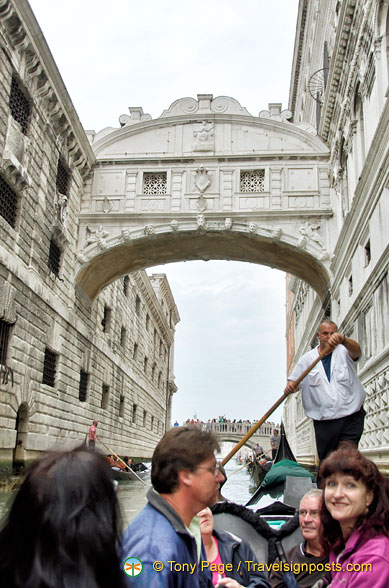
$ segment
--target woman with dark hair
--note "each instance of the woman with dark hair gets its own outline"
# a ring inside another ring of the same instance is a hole
[[[120,531],[119,526],[120,516],[117,498],[105,459],[101,455],[80,447],[71,451],[52,452],[31,467],[15,497],[0,532],[0,585],[5,588],[118,588],[125,585],[116,550],[116,546]]]
[[[331,453],[320,465],[319,474],[324,492],[324,499],[321,512],[323,528],[323,547],[330,552],[330,558],[332,581],[331,588],[389,588],[389,513],[388,480],[383,477],[374,463],[365,457],[350,443],[344,443],[337,451]]]

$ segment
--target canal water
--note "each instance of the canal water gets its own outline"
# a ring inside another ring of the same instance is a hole
[[[118,495],[121,508],[123,523],[124,528],[146,504],[146,492],[151,483],[150,478],[150,473],[147,471],[143,479],[147,486],[140,482],[135,480],[119,482],[118,489]],[[234,502],[241,504],[245,504],[248,500],[255,489],[251,485],[251,478],[247,471],[247,467],[244,467],[233,459],[226,464],[227,481],[222,489],[222,495]],[[0,493],[0,519],[7,512],[8,506],[12,496],[12,492]]]

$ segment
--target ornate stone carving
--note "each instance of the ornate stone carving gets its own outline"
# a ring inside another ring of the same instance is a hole
[[[110,212],[111,212],[113,206],[109,199],[105,196],[102,202],[102,211],[106,214],[108,214]]]
[[[151,236],[155,234],[155,228],[154,226],[150,224],[151,225],[146,225],[144,229],[144,234],[147,236]]]
[[[281,239],[282,233],[282,228],[280,227],[275,227],[272,229],[271,236],[272,240],[273,240],[277,241]]]
[[[88,227],[87,230],[89,231],[90,235],[87,239],[87,244],[96,243],[96,244],[100,250],[105,250],[108,246],[106,242],[106,237],[108,237],[109,233],[107,233],[109,232],[104,230],[102,225],[100,225],[95,231],[91,231]]]
[[[131,241],[131,232],[129,228],[125,228],[127,229],[122,229],[121,234],[122,241],[125,242]]]
[[[143,113],[143,107],[129,107],[130,115],[124,114],[119,117],[119,122],[121,127],[123,127],[135,124],[141,122],[152,120],[151,115]]]
[[[224,222],[224,226],[226,230],[231,230],[232,226],[233,223],[231,218],[227,217]]]
[[[312,241],[316,242],[319,246],[321,248],[323,248],[323,244],[318,232],[320,228],[320,224],[310,224],[306,221],[299,229],[299,231],[303,236]]]
[[[193,132],[193,136],[194,140],[193,145],[193,151],[213,151],[215,146],[214,144],[215,132],[215,126],[213,122],[208,122],[204,120],[201,125],[197,125]]]
[[[195,185],[201,194],[203,194],[211,184],[211,181],[208,175],[208,171],[201,166],[200,169],[197,170],[195,178]]]
[[[174,219],[170,222],[170,225],[173,231],[177,231],[178,227],[178,221]]]
[[[66,195],[61,194],[58,192],[56,192],[56,196],[55,203],[57,218],[59,222],[63,225],[65,224],[68,215],[67,204],[68,199]]]
[[[220,96],[214,99],[212,94],[198,94],[198,100],[188,97],[177,100],[166,110],[162,113],[161,118],[164,118],[178,115],[200,113],[208,114],[215,113],[220,113],[237,114],[251,116],[247,109],[241,106],[239,102],[233,98],[225,96]]]
[[[248,227],[249,232],[253,234],[256,233],[257,229],[257,223],[253,222],[249,222]]]
[[[292,112],[287,109],[281,111],[282,103],[269,103],[268,110],[263,110],[259,112],[259,118],[263,118],[275,120],[282,122],[286,121],[292,117]]]
[[[198,230],[205,230],[205,221],[206,223],[205,215],[201,213],[197,215],[196,220]]]

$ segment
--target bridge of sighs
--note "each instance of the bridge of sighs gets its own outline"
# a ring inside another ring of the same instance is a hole
[[[303,279],[315,289],[324,305],[331,281],[330,263],[332,250],[331,229],[336,221],[332,208],[328,180],[328,148],[316,135],[315,129],[304,122],[290,123],[291,113],[277,104],[270,104],[269,109],[254,117],[233,98],[200,94],[197,99],[185,98],[176,101],[156,119],[144,114],[142,108],[129,108],[130,114],[120,116],[120,129],[109,128],[89,135],[97,162],[86,183],[82,199],[76,278],[78,286],[92,299],[109,283],[121,275],[138,269],[175,261],[220,259],[255,262],[287,271]]]

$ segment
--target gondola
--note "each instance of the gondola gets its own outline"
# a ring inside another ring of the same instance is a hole
[[[216,527],[233,533],[248,540],[259,562],[273,562],[277,556],[275,545],[280,540],[285,551],[303,541],[299,526],[298,514],[296,510],[303,495],[315,485],[314,475],[300,465],[295,458],[287,441],[283,425],[281,425],[281,437],[279,449],[272,467],[245,506],[229,502],[220,502],[212,507]],[[255,504],[261,508],[253,508]]]
[[[129,470],[125,471],[118,468],[111,468],[113,479],[118,481],[127,480],[139,480],[139,476],[141,479],[148,471],[147,467],[142,461],[138,464],[134,464],[130,466],[132,471]]]

